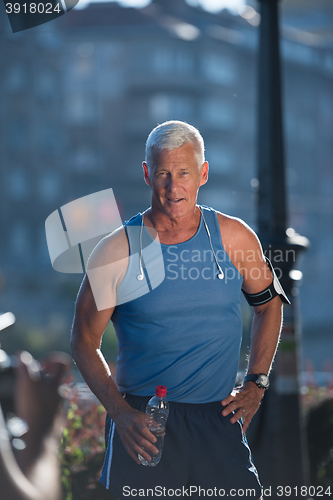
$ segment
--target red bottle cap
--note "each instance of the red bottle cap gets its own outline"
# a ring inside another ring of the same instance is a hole
[[[155,395],[158,397],[165,397],[167,392],[167,388],[166,387],[162,385],[158,385],[157,387],[156,385]]]

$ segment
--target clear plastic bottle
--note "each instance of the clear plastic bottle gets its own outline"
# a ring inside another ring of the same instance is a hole
[[[156,443],[152,443],[160,452],[156,455],[152,454],[148,452],[153,459],[149,462],[140,455],[138,455],[141,464],[147,466],[156,466],[160,461],[162,453],[164,441],[165,429],[169,411],[169,404],[165,397],[168,389],[164,386],[160,385],[156,387],[155,394],[148,402],[146,408],[146,413],[153,418],[157,425],[153,424],[148,425],[149,430],[154,434],[157,439]]]

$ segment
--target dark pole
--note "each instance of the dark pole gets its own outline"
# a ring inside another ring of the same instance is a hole
[[[285,186],[284,152],[282,120],[280,66],[278,20],[278,0],[260,0],[261,12],[259,58],[259,96],[258,137],[259,141],[258,156],[259,179],[260,183],[259,194],[259,233],[267,239],[285,239],[286,223],[287,225]]]
[[[280,498],[282,493],[292,498],[299,498],[301,486],[307,486],[307,450],[300,413],[299,388],[299,344],[300,332],[297,309],[297,288],[295,278],[301,275],[294,268],[298,253],[308,245],[308,240],[289,230],[287,235],[287,213],[281,92],[278,14],[278,0],[259,0],[261,19],[260,27],[258,115],[258,173],[259,183],[258,206],[258,231],[265,253],[272,263],[293,305],[284,307],[284,324],[280,344],[271,376],[271,386],[265,395],[261,407],[249,429],[249,439],[254,457],[264,489],[271,488],[270,498]],[[292,491],[282,489],[290,486]]]

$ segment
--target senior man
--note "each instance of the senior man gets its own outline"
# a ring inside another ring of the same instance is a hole
[[[258,499],[261,495],[261,486],[244,433],[257,410],[268,384],[268,376],[277,346],[282,320],[282,301],[288,301],[265,259],[257,236],[243,221],[197,204],[198,189],[208,180],[208,164],[204,157],[204,142],[198,130],[185,122],[171,121],[157,126],[148,136],[143,167],[145,183],[151,188],[151,207],[132,218],[98,245],[91,256],[88,268],[94,269],[113,264],[112,276],[101,280],[100,295],[109,297],[110,307],[99,308],[96,304],[96,290],[92,290],[89,274],[84,279],[78,296],[71,341],[73,357],[87,383],[108,412],[106,428],[107,452],[100,481],[118,498],[133,496],[180,496],[227,495],[242,498],[245,490],[252,490],[251,497]],[[144,411],[147,402],[159,384],[167,386],[170,412],[167,424],[164,448],[160,463],[154,467],[141,466],[138,454],[148,461],[157,450],[154,446],[155,436],[149,431]],[[242,331],[240,304],[241,290],[254,308],[248,374],[242,387],[234,389],[238,365]],[[103,333],[111,318],[118,336],[117,387],[100,350]],[[158,286],[152,287],[148,259],[142,257],[145,238],[158,244],[163,257],[164,277]],[[131,299],[130,291],[136,279],[149,287],[149,293],[138,293]]]

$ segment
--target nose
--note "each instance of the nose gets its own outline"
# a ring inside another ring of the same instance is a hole
[[[166,187],[169,192],[173,192],[177,187],[178,184],[176,175],[174,175],[170,173],[167,177]]]

